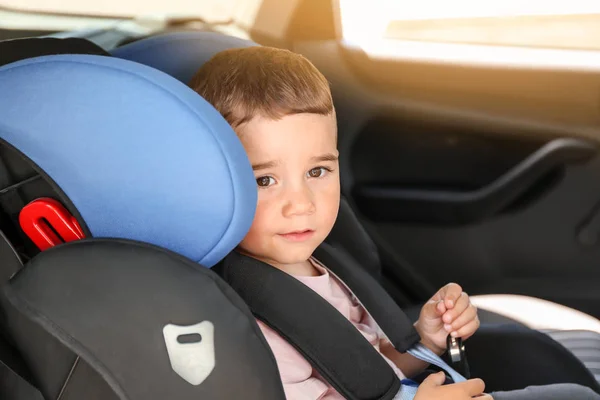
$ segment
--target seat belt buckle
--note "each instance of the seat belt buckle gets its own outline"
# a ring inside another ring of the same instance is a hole
[[[83,239],[85,236],[81,227],[77,221],[62,204],[55,200],[50,198],[41,198],[33,201],[26,205],[21,211],[19,215],[19,224],[24,232],[41,251],[48,249],[62,243]]]
[[[450,335],[448,335],[447,340],[447,347],[451,365],[453,368],[467,379],[470,379],[470,373],[469,366],[467,360],[465,348],[462,338],[458,337],[453,337]]]

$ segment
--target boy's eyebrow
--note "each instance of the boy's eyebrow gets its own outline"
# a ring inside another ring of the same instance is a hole
[[[270,161],[268,162],[253,164],[252,167],[253,171],[261,170],[266,169],[272,168],[278,165],[278,162],[274,161]]]
[[[331,153],[330,153],[319,156],[316,156],[312,158],[312,161],[318,162],[321,161],[337,161],[339,157]]]

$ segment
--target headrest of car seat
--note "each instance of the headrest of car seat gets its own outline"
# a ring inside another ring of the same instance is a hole
[[[29,58],[47,55],[72,54],[109,55],[106,51],[97,45],[87,40],[80,38],[65,38],[63,39],[46,37],[48,38],[26,38],[0,41],[0,66],[21,60]]]
[[[63,192],[80,214],[84,226],[93,236],[132,239],[162,246],[209,267],[213,266],[238,244],[249,229],[255,211],[257,194],[253,173],[245,152],[233,130],[214,108],[189,88],[167,75],[146,66],[116,58],[84,55],[59,55],[23,60],[0,68],[0,137],[35,163]]]
[[[199,68],[215,54],[226,49],[256,46],[254,42],[213,32],[176,32],[143,39],[112,50],[111,54],[116,57],[138,62],[158,69],[174,77],[187,84]]]

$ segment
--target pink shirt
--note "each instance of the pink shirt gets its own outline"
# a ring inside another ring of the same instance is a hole
[[[287,400],[324,400],[345,399],[314,370],[310,364],[299,352],[277,333],[260,321],[257,321],[273,352],[279,369]],[[359,303],[351,292],[323,266],[315,260],[311,259],[315,268],[322,274],[318,276],[293,276],[298,280],[309,287],[326,300],[351,322],[376,349],[380,352],[380,345],[387,340],[379,327],[371,316]],[[387,358],[381,354],[401,379],[405,379],[403,373]],[[314,334],[319,334],[316,328]]]

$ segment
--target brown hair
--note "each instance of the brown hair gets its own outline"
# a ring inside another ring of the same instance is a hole
[[[275,120],[291,114],[310,113],[330,116],[334,110],[329,83],[310,61],[300,55],[287,50],[260,46],[224,50],[216,54],[200,68],[190,82],[190,87],[212,104],[234,128],[258,116]]]

